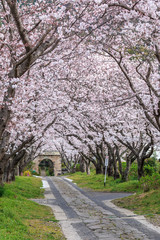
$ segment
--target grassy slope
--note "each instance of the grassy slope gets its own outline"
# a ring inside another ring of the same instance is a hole
[[[106,185],[104,188],[104,175],[102,174],[95,175],[95,171],[92,171],[90,175],[88,175],[85,173],[77,172],[73,174],[69,175],[69,178],[73,180],[74,182],[78,184],[79,187],[92,189],[96,191],[116,192],[136,192],[140,191],[139,184],[137,180],[133,180],[128,182],[121,182],[120,178],[114,181],[112,177],[107,177],[106,181]]]
[[[148,215],[149,216],[153,214],[160,214],[160,190],[152,190],[152,191],[145,193],[138,194],[128,197],[114,200],[114,201],[112,202],[121,207],[129,209],[135,212],[135,213]]]
[[[38,204],[26,199],[29,198],[43,198],[43,190],[40,188],[42,184],[40,179],[35,178],[31,177],[17,177],[15,182],[9,184],[5,184],[3,194],[0,198],[0,239],[5,240],[41,240],[39,239],[48,240],[52,239],[56,240],[65,239],[62,234],[58,224],[53,215],[49,207],[38,205]]]

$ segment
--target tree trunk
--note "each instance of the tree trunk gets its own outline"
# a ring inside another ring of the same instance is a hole
[[[81,158],[80,165],[80,171],[82,172],[86,172],[86,162],[82,159]]]
[[[76,166],[74,165],[71,169],[71,173],[75,173],[76,171]]]
[[[118,162],[119,166],[119,172],[123,180],[123,176],[125,175],[123,171],[121,159],[118,146],[115,144],[116,152],[115,151],[116,157],[116,161]],[[117,171],[118,171],[118,170],[117,169]],[[119,177],[120,177],[120,176],[119,175]]]
[[[2,171],[1,170],[0,168],[0,186],[3,186],[4,184],[4,180],[3,179],[4,175]]]
[[[15,169],[12,169],[11,167],[10,171],[7,172],[7,177],[6,182],[10,182],[15,181]]]
[[[112,156],[114,157],[113,161],[114,173],[114,180],[115,180],[119,178],[120,178],[120,174],[119,174],[117,165],[117,161],[115,157],[116,156]]]
[[[89,160],[85,160],[85,166],[87,175],[90,175],[90,161]]]
[[[144,174],[143,168],[144,166],[145,159],[149,158],[152,154],[154,149],[153,146],[154,146],[153,144],[153,140],[151,136],[151,142],[150,142],[146,145],[144,147],[141,155],[137,158],[138,166],[138,180],[140,180],[140,179]]]
[[[143,168],[144,166],[144,160],[142,159],[137,159],[138,165],[138,179],[139,181],[144,174]]]
[[[112,176],[112,178],[114,174],[113,165],[114,164],[109,164],[107,168],[107,170],[108,176]]]
[[[109,154],[109,158],[107,170],[108,176],[112,176],[113,178],[114,174],[114,171],[113,160],[110,153]]]
[[[15,170],[15,174],[16,176],[20,176],[19,168],[19,164],[18,164]]]
[[[98,161],[96,165],[96,174],[102,174],[103,172],[101,163]]]
[[[87,163],[86,166],[86,171],[87,175],[90,175],[90,163]]]
[[[5,165],[4,174],[4,178],[3,176],[4,182],[9,182],[9,174],[11,169],[10,168],[10,162],[9,160],[6,166]]]
[[[4,168],[5,164],[2,160],[2,162],[0,162],[0,186],[3,186],[4,184]]]
[[[122,174],[122,181],[128,181],[128,178],[130,169],[131,163],[130,159],[126,159],[126,168],[124,172]]]
[[[120,179],[120,175],[118,171],[117,166],[114,170],[114,180],[118,179],[119,177]]]

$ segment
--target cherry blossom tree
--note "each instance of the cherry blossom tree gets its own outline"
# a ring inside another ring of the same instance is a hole
[[[67,96],[71,98],[67,113],[61,118],[57,124],[59,133],[62,137],[67,139],[72,146],[83,154],[83,156],[93,162],[96,167],[95,158],[99,160],[99,154],[97,151],[103,142],[102,152],[104,152],[102,159],[100,158],[99,164],[100,168],[104,168],[104,160],[107,153],[106,149],[109,149],[109,155],[111,166],[109,167],[114,169],[115,178],[118,177],[117,162],[119,159],[116,154],[117,150],[117,142],[118,142],[125,146],[128,144],[127,149],[127,157],[126,155],[127,167],[124,174],[126,179],[127,179],[130,166],[133,161],[138,158],[134,151],[137,151],[142,155],[138,155],[141,160],[139,162],[139,177],[141,177],[143,173],[142,168],[143,168],[144,160],[152,154],[153,148],[153,136],[146,134],[146,128],[149,124],[143,114],[143,110],[139,105],[134,93],[130,89],[128,82],[123,77],[123,76],[112,60],[111,67],[108,63],[107,74],[104,70],[100,72],[93,63],[93,56],[92,58],[93,70],[90,63],[89,73],[88,75],[82,76],[78,79],[78,74],[75,81],[70,79],[64,79],[63,86],[61,90],[66,92]],[[99,65],[104,67],[106,63],[99,60]],[[137,143],[142,147],[138,149],[138,145],[136,150],[136,145]],[[101,73],[104,77],[106,73],[106,79],[101,78]],[[112,68],[114,65],[114,73],[112,74]],[[64,87],[65,82],[67,82],[67,87]],[[156,130],[151,129],[156,135]],[[84,58],[82,62],[85,65]],[[147,152],[150,148],[151,152]],[[96,64],[98,61],[96,58]],[[102,59],[104,60],[104,55]]]
[[[85,10],[85,5],[80,6],[73,2],[70,5],[69,1],[57,1],[56,3],[51,1],[29,1],[3,0],[0,2],[1,16],[0,39],[1,43],[0,47],[1,51],[1,77],[0,75],[1,81],[0,110],[0,137],[1,141],[0,146],[0,177],[2,182],[4,167],[9,158],[8,153],[6,159],[6,153],[13,141],[17,150],[14,149],[14,154],[20,150],[19,142],[21,142],[25,133],[25,140],[22,145],[24,147],[24,142],[35,137],[35,133],[41,135],[41,133],[37,133],[39,129],[35,126],[39,120],[35,113],[39,111],[39,107],[36,102],[35,98],[38,98],[38,89],[35,90],[36,85],[42,86],[41,83],[40,75],[37,71],[38,68],[42,70],[41,73],[45,71],[45,67],[49,65],[53,68],[54,62],[59,62],[61,58],[60,52],[64,54],[63,50],[64,41],[66,44],[66,53],[68,49],[67,43],[69,43],[69,38],[74,34],[71,30],[75,23],[77,18],[81,18],[81,14],[79,14],[79,10]],[[16,88],[21,85],[22,89],[18,92],[24,94],[23,100],[20,105],[20,100]],[[53,123],[53,119],[46,125],[42,131],[42,136],[45,129]],[[33,76],[37,77],[37,82],[33,80]],[[29,105],[24,113],[27,101]],[[28,113],[32,109],[32,116]],[[15,128],[19,129],[20,126],[21,130],[15,130]],[[47,86],[48,85],[43,82],[43,85]],[[22,123],[22,119],[26,119]],[[18,124],[20,120],[22,124]],[[61,42],[61,48],[59,46]],[[55,54],[55,48],[57,52]]]
[[[3,182],[5,163],[8,169],[13,169],[25,156],[24,150],[29,149],[48,139],[48,144],[52,144],[55,133],[69,143],[76,152],[86,159],[86,163],[92,160],[102,170],[106,154],[110,148],[110,162],[113,166],[115,175],[117,175],[116,163],[118,158],[113,157],[117,150],[118,142],[126,147],[126,138],[129,143],[127,146],[130,150],[138,140],[140,132],[147,140],[144,144],[144,149],[150,142],[149,149],[158,142],[159,136],[160,107],[159,94],[159,63],[160,59],[159,46],[159,0],[146,0],[128,1],[102,0],[89,1],[83,0],[70,1],[66,0],[52,1],[30,1],[0,0],[0,51],[1,55],[0,62],[0,85],[1,89],[0,100],[0,183]],[[133,147],[132,154],[138,158],[140,156]],[[146,127],[148,130],[149,135],[146,134]],[[142,122],[139,127],[138,121]]]

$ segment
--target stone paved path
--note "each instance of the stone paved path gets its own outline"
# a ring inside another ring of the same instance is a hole
[[[121,240],[160,240],[160,235],[156,232],[146,228],[142,225],[139,230],[137,228],[133,221],[127,221],[127,217],[123,217],[117,216],[111,208],[107,208],[103,207],[103,203],[99,205],[96,199],[91,199],[94,195],[89,199],[83,192],[76,188],[71,184],[62,178],[56,177],[49,177],[45,179],[47,179],[50,188],[47,188],[45,195],[47,200],[39,200],[39,203],[45,204],[50,206],[53,210],[57,219],[59,220],[63,231],[65,235],[68,240]]]

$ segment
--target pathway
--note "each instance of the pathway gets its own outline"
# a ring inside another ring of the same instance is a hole
[[[63,231],[65,235],[68,240],[123,240],[142,240],[160,240],[160,232],[154,230],[150,228],[145,226],[142,221],[137,221],[134,216],[127,214],[122,213],[113,207],[108,200],[115,198],[122,197],[123,194],[98,193],[92,192],[86,192],[80,189],[72,183],[66,181],[66,179],[58,177],[48,177],[44,179],[46,179],[49,185],[46,186],[45,199],[37,200],[40,203],[48,205],[53,209],[56,219],[59,220]]]

